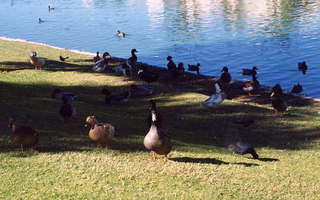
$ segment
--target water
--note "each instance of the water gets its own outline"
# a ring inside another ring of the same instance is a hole
[[[244,80],[248,78],[241,75],[241,68],[250,68],[255,64],[258,68],[259,81],[263,84],[271,86],[279,82],[287,91],[298,82],[304,86],[304,93],[316,97],[320,97],[319,77],[320,75],[318,49],[320,45],[320,1],[312,0],[184,0],[83,0],[0,0],[0,36],[19,38],[65,48],[94,52],[98,51],[102,52],[107,51],[112,55],[125,58],[130,57],[130,48],[136,48],[139,52],[138,57],[139,61],[164,67],[166,66],[166,56],[171,55],[176,63],[181,62],[192,64],[201,63],[201,73],[218,76],[222,67],[227,65],[234,79]],[[306,60],[309,67],[306,76],[297,70],[297,62]],[[115,36],[117,29],[129,34],[124,38],[119,38]],[[55,8],[52,12],[48,12],[48,5]],[[38,24],[39,17],[46,22]]]

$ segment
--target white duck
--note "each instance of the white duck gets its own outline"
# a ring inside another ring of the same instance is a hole
[[[212,107],[216,106],[220,104],[224,101],[225,97],[225,94],[221,89],[218,83],[215,83],[215,86],[216,92],[213,94],[208,98],[205,101],[201,102],[202,107],[203,106],[210,107]]]

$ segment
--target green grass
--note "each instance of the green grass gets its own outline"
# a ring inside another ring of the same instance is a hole
[[[228,100],[218,107],[210,109],[200,108],[199,103],[211,92],[212,84],[211,80],[199,79],[191,84],[187,82],[177,83],[163,80],[154,84],[158,93],[151,98],[131,99],[128,104],[110,106],[104,104],[103,97],[100,93],[101,88],[108,87],[114,92],[126,91],[129,84],[139,82],[110,74],[100,74],[91,72],[90,67],[92,63],[88,61],[91,57],[62,50],[26,43],[0,40],[0,71],[0,112],[0,199],[244,199],[319,199],[320,184],[318,175],[320,170],[319,151],[320,143],[319,136],[319,106],[314,102],[288,96],[287,100],[291,106],[287,116],[283,118],[272,117],[272,111],[267,93],[259,97],[248,98],[243,96],[237,97],[234,101]],[[174,148],[170,155],[170,160],[165,163],[160,159],[153,161],[149,152],[145,150],[142,141],[148,129],[146,122],[148,111],[148,103],[149,99],[157,99],[159,110],[165,118],[165,124],[173,140]],[[18,123],[30,125],[37,129],[41,135],[38,152],[32,155],[18,152],[18,146],[9,142],[11,131],[8,127],[8,116],[16,116]],[[100,121],[112,123],[116,128],[116,135],[108,151],[98,151],[88,137],[88,131],[84,126],[85,116],[94,114]],[[72,123],[63,124],[59,118],[58,111],[61,102],[50,98],[51,91],[56,87],[73,92],[79,96],[74,103],[77,110],[76,120]],[[251,159],[249,155],[243,156],[236,155],[227,150],[226,145],[239,135],[255,145],[261,160]],[[37,50],[40,56],[49,58],[48,64],[43,71],[35,71],[29,63],[28,56],[32,50]],[[240,118],[253,118],[257,122],[249,128],[245,128],[231,122]],[[58,61],[59,54],[70,57],[70,61],[63,63]]]

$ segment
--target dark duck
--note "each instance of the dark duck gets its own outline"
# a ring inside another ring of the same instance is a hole
[[[156,104],[155,101],[151,100],[150,103],[151,104],[150,111],[150,115],[148,119],[148,124],[150,127],[144,139],[144,144],[145,148],[151,151],[154,161],[156,158],[156,154],[165,156],[165,161],[167,161],[168,157],[168,155],[170,152],[172,148],[171,140],[169,136],[163,128],[162,121],[162,119],[156,108]]]
[[[188,65],[188,70],[191,71],[196,71],[197,75],[200,75],[200,71],[199,73],[200,69],[200,63],[195,64],[197,65]]]
[[[228,149],[237,154],[242,155],[247,154],[251,154],[254,159],[258,159],[259,157],[252,145],[247,143],[242,142],[239,140],[234,143],[229,145],[228,148]]]
[[[307,67],[306,61],[302,61],[304,62],[298,62],[298,70],[301,71],[305,76],[307,69],[308,71],[308,65]]]
[[[104,88],[103,88],[101,92],[105,95],[105,103],[108,104],[119,104],[123,103],[128,102],[131,95],[130,91],[125,92],[118,94],[111,94],[111,93],[108,89]]]
[[[51,97],[55,99],[60,99],[62,100],[63,98],[67,98],[69,101],[74,100],[77,96],[70,92],[59,90],[61,89],[55,88],[51,94]]]
[[[67,57],[59,56],[60,61],[64,62],[70,57]]]
[[[274,116],[279,116],[281,117],[285,114],[283,114],[287,109],[287,105],[284,99],[283,98],[283,92],[281,86],[278,84],[276,84],[272,89],[271,97],[272,107],[273,107],[275,111]]]
[[[301,86],[298,82],[298,84],[295,84],[292,89],[291,92],[292,93],[296,93],[297,94],[302,92],[303,90],[302,84]]]
[[[259,69],[255,66],[254,65],[252,69],[245,69],[247,68],[243,69],[242,70],[242,75],[257,75],[257,69]]]
[[[60,117],[62,118],[64,122],[68,122],[75,114],[75,110],[73,106],[69,103],[69,99],[67,97],[63,97],[62,100],[62,104],[59,111]]]

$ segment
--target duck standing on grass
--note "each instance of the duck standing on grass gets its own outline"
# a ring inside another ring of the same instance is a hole
[[[168,155],[170,152],[172,148],[171,140],[169,136],[163,128],[162,122],[162,118],[161,118],[159,113],[157,112],[156,105],[155,101],[151,100],[150,103],[151,104],[150,111],[150,115],[148,119],[148,125],[150,125],[150,128],[144,139],[144,144],[145,148],[151,151],[153,159],[155,160],[156,158],[156,154],[163,155],[165,156],[165,161],[169,160],[168,159]]]
[[[35,51],[33,51],[29,57],[30,59],[30,63],[34,66],[36,70],[41,70],[44,66],[46,62],[47,59],[45,58],[37,57],[37,52]]]
[[[225,94],[220,88],[219,84],[217,83],[213,84],[215,85],[215,93],[213,94],[208,98],[200,104],[201,106],[210,107],[214,107],[220,104],[224,101],[226,95]]]
[[[226,91],[224,92],[228,93],[229,88],[232,78],[229,72],[228,71],[228,67],[226,66],[225,65],[221,71],[223,73],[221,74],[219,79],[218,81],[223,91]]]
[[[65,96],[63,97],[62,98],[62,104],[59,111],[60,116],[65,123],[69,121],[75,114],[75,110],[73,106],[69,103],[69,99]]]
[[[64,62],[70,57],[67,57],[59,56],[60,61]]]
[[[32,153],[35,149],[35,147],[38,143],[39,139],[39,135],[37,131],[33,128],[29,126],[20,126],[16,125],[16,121],[15,118],[11,117],[9,120],[9,127],[12,130],[11,141],[19,145],[20,147],[20,151],[23,152],[24,152],[25,147],[31,147],[31,148]]]
[[[132,49],[131,52],[131,56],[132,57],[128,58],[126,63],[131,71],[136,69],[137,65],[137,62],[138,58],[136,54],[138,51],[136,49]]]
[[[138,79],[146,82],[149,83],[156,81],[159,79],[159,74],[154,72],[148,71],[145,70],[145,68],[141,68],[138,72]]]
[[[274,116],[278,116],[281,117],[285,114],[283,112],[287,111],[287,105],[284,99],[283,98],[283,92],[281,86],[278,84],[276,84],[272,89],[271,99],[272,103],[272,107],[273,107],[275,111]]]
[[[77,96],[70,92],[63,91],[57,88],[56,88],[52,91],[51,96],[51,98],[56,99],[61,99],[61,101],[64,97],[66,98],[70,101],[75,99]]]
[[[102,149],[106,149],[108,148],[107,145],[111,142],[113,137],[114,137],[115,131],[115,127],[108,123],[99,123],[95,116],[88,116],[85,121],[86,125],[84,126],[90,126],[89,134],[89,138],[94,142],[96,143],[97,147],[98,148]]]

